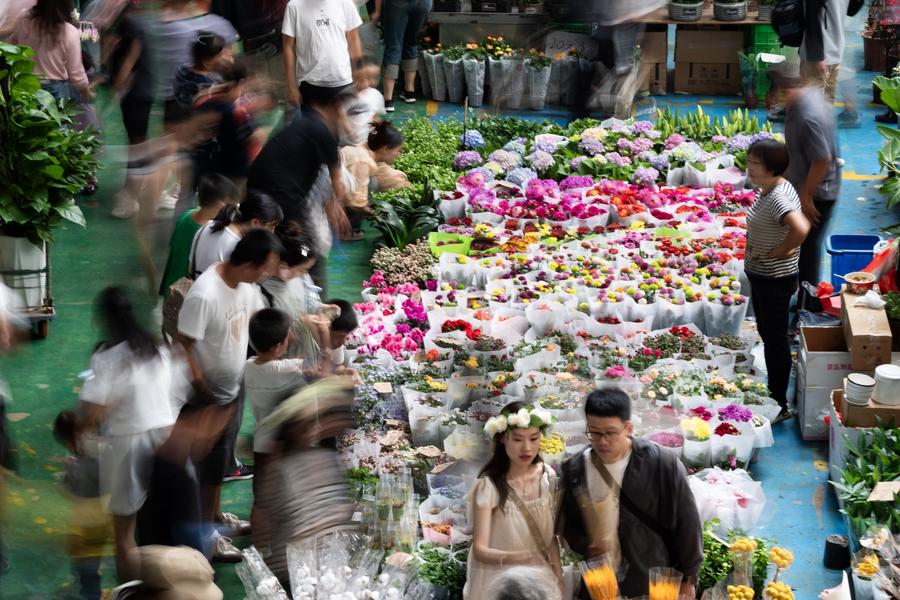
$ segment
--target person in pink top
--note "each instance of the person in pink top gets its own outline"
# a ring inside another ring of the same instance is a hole
[[[37,0],[33,7],[24,12],[13,27],[12,42],[30,46],[34,51],[35,69],[41,76],[44,88],[58,99],[65,98],[93,100],[95,96],[91,88],[82,62],[80,29],[73,24],[74,0]]]

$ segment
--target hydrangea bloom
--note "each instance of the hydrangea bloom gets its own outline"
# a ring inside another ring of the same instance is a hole
[[[636,157],[637,160],[643,162],[650,162],[657,156],[656,153],[651,150],[647,150],[639,153]]]
[[[731,138],[727,143],[727,147],[730,152],[735,152],[748,149],[752,142],[751,136],[744,134],[738,134]]]
[[[726,136],[720,135],[714,135],[711,139],[712,143],[719,144],[725,143],[728,139]]]
[[[457,153],[456,157],[454,158],[453,165],[456,170],[464,170],[472,167],[481,164],[482,158],[479,152],[472,150],[465,150]]]
[[[618,167],[625,167],[633,163],[629,157],[620,155],[618,152],[610,152],[605,155],[606,161]]]
[[[599,140],[591,138],[582,138],[579,147],[591,156],[595,156],[604,152],[605,148],[604,144]]]
[[[534,149],[537,150],[552,153],[558,148],[567,144],[568,142],[567,138],[559,135],[551,134],[540,134],[534,137]]]
[[[494,161],[487,161],[482,167],[490,171],[496,175],[500,175],[508,169],[503,168],[501,165]]]
[[[650,160],[650,163],[653,168],[661,172],[668,170],[669,166],[669,161],[667,157],[663,155],[658,155]]]
[[[533,168],[539,172],[545,172],[554,165],[554,159],[551,153],[539,150],[538,150],[531,154],[527,158]]]
[[[636,154],[639,153],[651,150],[654,144],[650,139],[644,138],[637,138],[632,143],[632,152]]]
[[[631,125],[631,133],[634,135],[639,135],[644,134],[648,132],[654,128],[652,121],[640,120]]]
[[[527,152],[525,144],[517,140],[514,140],[507,143],[503,148],[504,151],[515,153],[522,156]]]
[[[676,133],[669,136],[665,142],[665,147],[667,150],[671,150],[683,143],[686,139],[681,135]]]
[[[573,176],[575,175],[564,178],[559,185],[560,189],[565,190],[576,188],[586,188],[593,185],[593,178],[586,176]]]
[[[631,154],[633,149],[633,143],[629,139],[625,138],[620,138],[617,142],[617,147],[620,152],[624,154]]]
[[[460,142],[463,147],[470,148],[480,148],[484,146],[484,139],[481,133],[476,130],[467,130],[461,137]]]
[[[514,169],[508,173],[506,177],[507,181],[516,185],[522,188],[529,181],[537,178],[537,174],[533,169],[522,167]]]
[[[589,158],[585,156],[577,156],[570,161],[570,166],[573,170],[577,170],[580,164]]]
[[[606,140],[609,134],[609,133],[605,128],[601,127],[592,127],[584,130],[581,135],[582,140],[587,139],[594,139],[602,142]]]
[[[504,150],[496,150],[489,155],[488,159],[501,167],[503,171],[509,171],[521,165],[522,161],[521,155],[515,152]],[[524,152],[524,146],[522,146],[523,150]]]
[[[651,140],[658,140],[662,135],[661,131],[654,129],[652,129],[646,133],[645,137]]]
[[[635,172],[633,178],[634,182],[640,184],[647,186],[651,186],[655,183],[659,176],[659,172],[657,169],[650,167],[638,167]]]

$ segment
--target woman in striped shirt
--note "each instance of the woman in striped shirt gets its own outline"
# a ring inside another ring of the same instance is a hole
[[[749,180],[759,189],[757,200],[748,212],[748,229],[745,268],[751,287],[751,298],[759,332],[764,344],[765,359],[768,373],[768,388],[783,410],[775,422],[790,418],[786,395],[790,375],[791,365],[788,331],[788,315],[792,296],[798,287],[799,261],[799,250],[810,229],[810,224],[802,213],[799,197],[792,184],[782,177],[789,161],[786,145],[770,138],[755,143],[749,148],[747,163]]]

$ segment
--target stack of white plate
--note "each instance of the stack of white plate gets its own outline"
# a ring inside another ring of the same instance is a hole
[[[870,376],[863,373],[853,373],[847,376],[846,393],[846,401],[850,404],[858,406],[866,406],[872,396],[876,386],[876,380]]]
[[[872,399],[879,404],[890,406],[896,406],[900,405],[900,366],[889,364],[884,364],[876,368],[875,373],[875,378],[876,384],[874,394]]]

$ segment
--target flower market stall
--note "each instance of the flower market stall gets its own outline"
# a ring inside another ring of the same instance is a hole
[[[599,386],[618,386],[633,398],[635,431],[683,461],[711,544],[724,544],[727,560],[703,566],[702,587],[722,586],[721,597],[738,598],[755,587],[760,598],[768,574],[764,542],[761,567],[738,581],[737,531],[753,530],[767,505],[762,487],[748,473],[757,452],[774,444],[770,422],[781,410],[769,394],[756,360],[757,335],[744,321],[748,306],[743,270],[747,207],[754,201],[753,192],[744,188],[746,149],[756,139],[773,135],[739,113],[720,123],[699,112],[687,118],[665,113],[655,122],[579,121],[567,128],[530,124],[532,135],[501,138],[511,122],[487,121],[488,132],[439,124],[455,138],[423,149],[422,161],[436,165],[431,181],[411,171],[412,191],[401,201],[384,196],[375,201],[441,215],[443,223],[426,238],[398,240],[385,221],[374,220],[389,246],[373,256],[374,274],[363,283],[362,302],[355,306],[361,325],[348,342],[361,378],[356,401],[358,426],[339,443],[358,496],[362,538],[331,540],[335,547],[295,549],[290,576],[296,598],[460,597],[471,526],[465,497],[490,450],[489,434],[507,429],[499,410],[514,399],[530,403],[553,428],[541,441],[543,460],[554,468],[589,444],[582,404],[585,394]],[[570,594],[576,593],[581,581],[578,558],[563,556]],[[776,578],[764,592],[770,598],[793,597]],[[325,557],[330,552],[346,558],[345,569]],[[414,136],[431,135],[417,122],[410,127]]]

